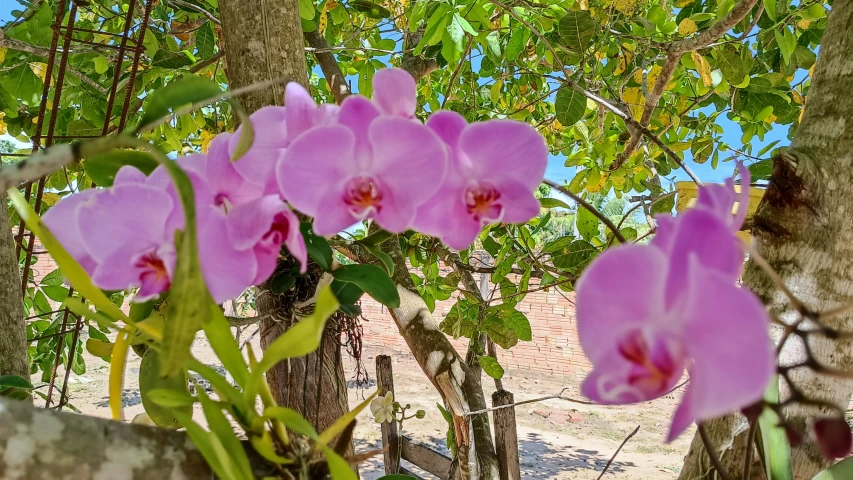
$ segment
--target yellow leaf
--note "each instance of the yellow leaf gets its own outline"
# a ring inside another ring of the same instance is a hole
[[[588,192],[592,193],[596,193],[600,191],[603,187],[607,180],[607,176],[601,175],[598,182],[588,182],[585,187]]]
[[[681,8],[682,8],[693,3],[696,0],[677,0],[676,3],[676,7]]]
[[[215,134],[211,133],[206,130],[203,130],[200,135],[201,141],[201,149],[202,153],[207,153],[207,152],[212,141],[215,137]]]
[[[683,36],[687,36],[692,34],[697,31],[697,25],[692,19],[688,18],[684,18],[678,26],[678,31],[679,35]]]
[[[34,62],[29,64],[29,66],[35,75],[38,76],[44,83],[46,74],[46,70],[47,64],[38,62]]]
[[[4,135],[7,134],[7,125],[3,120],[4,115],[5,117],[5,112],[0,112],[0,135]]]
[[[794,90],[792,92],[794,102],[799,105],[803,105],[803,97],[798,91]]]
[[[578,5],[580,9],[580,10],[585,11],[589,10],[589,4],[588,0],[579,0]]]
[[[325,6],[325,10],[331,10],[338,6],[338,2],[335,0],[327,0]]]
[[[713,85],[713,80],[711,74],[711,69],[709,64],[705,58],[701,55],[695,52],[691,52],[691,56],[695,64],[697,70],[705,86],[709,87]]]
[[[635,6],[638,0],[614,0],[613,4],[615,9],[621,13],[628,15],[632,15],[634,11]]]
[[[318,31],[321,36],[324,32],[327,25],[328,19],[327,14],[327,10],[324,9],[321,13],[320,16],[318,26]]]
[[[809,27],[812,21],[810,19],[806,19],[804,18],[797,22],[797,27],[802,30],[807,30]]]
[[[771,124],[777,120],[777,116],[773,114],[770,114],[769,116],[764,119],[764,120],[767,124]]]
[[[662,124],[661,125],[665,127],[670,125],[672,122],[672,120],[670,112],[664,109],[658,117],[658,121]]]
[[[650,91],[656,83],[660,74],[662,67],[658,65],[654,65],[647,74],[647,86]],[[643,77],[643,70],[638,70],[634,75],[634,79],[636,83],[642,85]]]
[[[48,206],[52,206],[56,204],[61,198],[58,194],[51,192],[43,192],[42,202]]]
[[[0,50],[0,63],[2,63],[5,59],[6,54],[7,50],[7,47],[1,47]]]
[[[815,73],[815,65],[817,64],[813,64],[811,68],[810,66],[809,73],[810,78],[814,79]]]
[[[110,363],[109,380],[109,404],[112,417],[113,420],[123,420],[122,395],[124,375],[127,353],[130,346],[128,334],[123,331],[119,332],[113,347]]]
[[[633,54],[629,52],[625,52],[619,56],[619,64],[615,70],[614,69],[614,74],[618,75],[624,73],[627,69],[628,64],[633,60]]]
[[[638,121],[642,116],[646,100],[639,87],[631,87],[629,88],[625,88],[623,92],[623,100],[628,106],[632,116]]]
[[[605,59],[607,54],[605,53],[607,52],[600,51],[596,51],[594,55],[596,59],[596,60],[601,61]]]

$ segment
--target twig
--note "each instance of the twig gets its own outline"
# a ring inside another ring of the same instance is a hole
[[[450,78],[447,89],[441,104],[441,108],[444,108],[450,96],[453,85],[464,64],[469,53],[472,47],[473,42],[475,38],[474,36],[469,36],[469,40],[466,47],[465,52],[460,59]]]
[[[586,405],[597,405],[593,402],[585,401],[563,396],[563,393],[570,388],[566,386],[559,394],[542,397],[499,406],[469,412],[465,412],[462,416],[467,417],[492,411],[526,404],[539,402],[552,399],[559,399]]]
[[[697,423],[697,428],[706,450],[713,466],[722,480],[732,480],[732,479],[725,470],[717,454],[712,445],[704,423]]]
[[[604,467],[601,473],[597,478],[597,480],[600,480],[606,473],[613,461],[624,446],[633,436],[637,434],[640,429],[640,425],[638,425],[623,441],[608,461]]]
[[[613,233],[616,238],[623,244],[628,243],[627,241],[612,221],[590,204],[580,197],[558,183],[545,179],[543,182],[555,189],[568,196],[592,213],[608,227]]]
[[[217,25],[221,25],[220,20],[211,13],[199,6],[182,0],[168,0],[167,4],[169,3],[191,9],[201,14]]]
[[[757,419],[753,419],[750,423],[747,439],[747,450],[745,456],[745,460],[742,477],[742,480],[749,480],[751,472],[753,451],[755,448],[754,442],[756,435],[758,423]]]

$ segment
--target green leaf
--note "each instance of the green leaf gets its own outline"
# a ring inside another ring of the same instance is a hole
[[[437,43],[441,40],[447,26],[452,18],[450,5],[441,3],[435,10],[430,17],[426,24],[423,36],[413,52],[416,56],[421,54],[424,48]]]
[[[588,11],[568,11],[559,21],[557,29],[560,36],[569,48],[579,53],[585,51],[588,47],[598,27]]]
[[[345,282],[337,280],[333,280],[331,286],[335,296],[342,305],[350,305],[355,303],[365,292],[360,287],[353,283]]]
[[[96,184],[100,186],[107,187],[112,186],[115,176],[120,168],[126,165],[130,165],[138,169],[147,175],[151,173],[159,164],[149,153],[130,150],[113,150],[108,152],[88,157],[83,162],[83,166],[87,176]]]
[[[383,252],[380,248],[375,245],[369,244],[363,244],[363,247],[380,260],[384,266],[389,276],[394,276],[394,263],[392,258],[387,253]]]
[[[250,465],[249,460],[242,443],[235,433],[231,425],[222,410],[221,404],[210,399],[202,388],[197,388],[198,398],[203,408],[204,414],[211,432],[218,438],[228,455],[239,477],[248,480],[255,478]]]
[[[577,213],[576,222],[577,229],[578,231],[584,239],[589,240],[599,235],[599,220],[597,216],[588,209],[579,206]]]
[[[776,413],[771,409],[765,408],[759,417],[758,421],[764,455],[764,463],[766,471],[766,475],[769,480],[794,480],[791,459],[791,452],[786,433],[784,428],[779,426],[779,419]],[[779,396],[778,389],[778,376],[773,379],[765,393],[765,401],[774,403],[778,401]]]
[[[229,99],[228,103],[232,106],[232,110],[237,113],[240,120],[241,125],[238,132],[240,136],[236,147],[231,156],[231,161],[236,162],[250,150],[254,142],[255,136],[254,127],[251,121],[248,113],[242,105],[235,99]]]
[[[774,23],[777,19],[777,0],[763,0],[765,12]]]
[[[812,480],[848,480],[853,478],[853,457],[849,457],[844,459],[827,469],[817,474]]]
[[[317,441],[318,445],[326,446],[352,422],[355,421],[356,416],[369,405],[371,401],[374,399],[379,392],[378,390],[350,411],[344,414],[332,423],[333,424],[321,433]]]
[[[107,315],[115,319],[127,319],[124,313],[115,305],[109,299],[102,290],[94,285],[86,272],[67,251],[47,228],[17,188],[10,188],[7,193],[13,205],[30,230],[34,233],[62,271],[64,276],[72,287],[96,307]]]
[[[264,417],[277,419],[289,429],[296,433],[303,435],[315,441],[320,438],[313,426],[300,414],[295,410],[285,407],[276,406],[264,409]]]
[[[0,377],[0,389],[12,388],[25,389],[32,389],[34,388],[30,381],[20,376],[12,375],[4,375]]]
[[[399,294],[393,281],[382,268],[374,265],[358,264],[353,265],[343,265],[332,272],[335,279],[356,284],[376,300],[385,305],[392,308],[397,308],[400,304]]]
[[[554,105],[557,119],[563,126],[570,127],[582,119],[586,110],[586,97],[578,91],[570,87],[566,86],[559,91],[556,96]]]
[[[218,476],[226,480],[234,480],[242,477],[236,476],[233,465],[219,440],[212,432],[208,432],[199,425],[193,421],[191,416],[181,413],[177,414],[181,426],[185,428],[188,435],[192,441],[193,445],[197,448],[211,468]]]
[[[94,66],[96,73],[101,74],[105,73],[109,68],[109,62],[107,58],[101,55],[97,55],[93,60]]]
[[[356,480],[359,479],[347,461],[330,448],[324,448],[324,451],[332,480]]]
[[[581,240],[571,241],[571,243],[552,253],[551,259],[555,267],[566,270],[573,269],[573,270],[586,264],[587,261],[592,259],[597,253],[598,249],[588,242]]]
[[[69,291],[67,288],[60,286],[43,286],[41,289],[47,297],[56,302],[62,302],[67,298]]]
[[[505,50],[506,58],[508,62],[513,62],[517,60],[524,49],[527,38],[528,30],[525,28],[518,26],[513,29]]]
[[[176,70],[193,64],[194,60],[189,57],[184,53],[174,53],[163,49],[157,50],[152,59],[151,65],[155,67],[161,67],[167,69],[174,69]],[[142,123],[143,126],[146,123]]]
[[[216,42],[215,35],[211,22],[206,22],[195,32],[196,48],[201,59],[208,59],[214,55]]]
[[[327,285],[320,290],[313,313],[289,329],[268,346],[258,366],[252,373],[256,376],[260,376],[282,360],[305,356],[318,348],[326,322],[333,313],[338,310],[339,303],[332,292],[331,286]]]
[[[774,34],[781,53],[786,64],[791,64],[791,55],[793,54],[797,44],[795,35],[786,27],[783,27],[782,30],[775,30]]]
[[[374,19],[381,19],[390,17],[392,15],[391,11],[370,0],[350,0],[347,4],[356,11],[363,14],[368,17]],[[302,1],[307,1],[311,4],[311,0],[300,0],[300,10]]]
[[[454,64],[458,63],[464,54],[465,46],[465,33],[461,25],[456,18],[461,18],[458,14],[454,14],[445,31],[442,37],[442,55],[449,64]]]
[[[504,370],[503,368],[494,357],[488,356],[481,356],[477,358],[477,359],[483,370],[486,374],[493,378],[498,379],[502,378],[504,374]]]
[[[172,412],[176,409],[191,417],[195,398],[189,394],[187,387],[187,379],[185,371],[182,369],[167,376],[161,376],[160,354],[152,349],[148,349],[142,359],[139,369],[139,390],[143,405],[147,414],[156,425],[168,428],[179,428],[178,418]]]
[[[395,235],[384,230],[379,230],[375,232],[360,240],[359,239],[359,243],[365,244],[369,244],[378,245],[383,243]]]
[[[665,214],[671,213],[675,206],[676,200],[676,195],[672,194],[656,202],[652,205],[650,210],[653,215],[664,213]]]
[[[300,17],[305,20],[312,20],[315,15],[314,2],[311,0],[299,0],[298,3]]]
[[[571,208],[568,204],[561,200],[554,198],[543,197],[538,199],[542,208],[551,208],[560,207],[571,210]]]
[[[300,227],[306,246],[309,257],[326,271],[330,271],[332,266],[333,257],[333,253],[328,241],[324,238],[314,234],[310,223],[304,221]]]
[[[153,90],[145,103],[143,116],[138,127],[143,127],[164,117],[173,110],[179,107],[209,99],[221,94],[222,90],[217,83],[203,77],[192,75],[186,75],[178,79],[174,80],[162,88]],[[158,54],[164,52],[160,50]]]

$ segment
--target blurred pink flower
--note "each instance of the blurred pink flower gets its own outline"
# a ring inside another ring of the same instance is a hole
[[[435,195],[418,209],[415,225],[416,230],[440,237],[445,244],[459,250],[467,248],[474,240],[484,225],[492,223],[524,223],[539,214],[540,205],[533,193],[541,183],[547,163],[548,149],[541,135],[529,125],[509,120],[493,120],[469,125],[461,115],[448,111],[440,111],[430,117],[426,125],[441,137],[450,150],[450,164],[447,177]]]
[[[668,437],[669,442],[695,421],[701,421],[739,409],[760,400],[775,369],[774,351],[769,336],[769,317],[763,306],[751,292],[736,286],[743,264],[743,250],[735,234],[743,220],[742,214],[732,218],[734,195],[731,180],[728,189],[701,190],[698,206],[675,217],[665,217],[661,234],[649,246],[627,245],[609,250],[596,259],[586,270],[577,285],[577,316],[579,339],[586,354],[595,367],[581,388],[585,396],[603,404],[624,404],[654,399],[670,391],[687,368],[691,378],[681,403],[676,411]],[[748,202],[741,197],[744,210]],[[749,176],[743,172],[745,184]]]

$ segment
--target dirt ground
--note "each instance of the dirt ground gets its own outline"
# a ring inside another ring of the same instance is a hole
[[[639,424],[640,430],[625,446],[607,472],[605,479],[620,480],[676,479],[693,434],[691,429],[671,444],[665,444],[664,440],[671,416],[681,392],[676,393],[646,404],[616,407],[589,406],[556,399],[522,405],[516,408],[522,477],[532,479],[596,479],[610,457],[625,437]],[[394,362],[394,379],[397,401],[426,411],[426,418],[406,420],[403,434],[447,455],[445,437],[447,425],[436,405],[440,398],[412,358],[395,357]],[[108,363],[86,353],[87,372],[81,376],[72,376],[69,382],[70,402],[85,414],[109,418],[108,395]],[[514,393],[516,402],[556,394],[566,387],[572,388],[564,395],[577,397],[577,385],[564,384],[561,378],[528,371],[508,370],[503,379],[504,388]],[[128,360],[124,390],[125,415],[128,420],[143,412],[137,381],[140,358],[131,351]],[[380,429],[368,412],[362,412],[355,433],[357,451],[381,448]],[[377,389],[373,380],[365,387],[349,381],[349,405],[354,406]],[[361,478],[371,480],[384,475],[382,458],[379,454],[361,466]],[[198,359],[211,365],[218,365],[205,339],[198,338],[193,349]],[[371,378],[375,378],[375,356],[367,348],[362,358]],[[494,387],[492,378],[483,377],[488,404]],[[348,377],[355,372],[355,363],[345,356],[345,371]],[[204,421],[198,408],[195,413],[196,421]],[[413,469],[426,478],[434,478],[423,472]],[[256,338],[252,343],[259,352]]]

